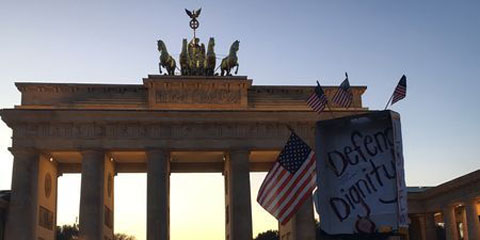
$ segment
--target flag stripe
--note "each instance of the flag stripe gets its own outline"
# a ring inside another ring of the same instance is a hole
[[[283,191],[278,194],[275,199],[271,203],[267,205],[269,207],[267,207],[270,211],[274,211],[275,212],[274,216],[278,214],[278,208],[276,207],[283,207],[287,202],[287,198],[296,192],[301,185],[300,183],[306,180],[305,179],[305,178],[310,176],[310,174],[306,174],[306,173],[310,173],[312,169],[312,167],[314,168],[313,162],[314,163],[315,162],[311,160],[304,164],[304,169],[296,172],[299,174],[295,174],[293,178],[287,185],[283,187]],[[276,204],[280,202],[280,205]]]
[[[353,100],[353,96],[350,89],[350,85],[348,81],[348,78],[346,78],[341,84],[337,90],[332,100],[334,102],[339,106],[348,108],[351,104]]]
[[[304,194],[306,189],[308,193],[311,193],[315,187],[316,185],[316,172],[315,174],[316,169],[312,169],[312,174],[309,175],[309,178],[307,178],[303,185],[304,185],[301,190],[303,191],[297,191],[296,194],[290,199],[296,200],[301,199]],[[289,213],[295,205],[296,203],[295,201],[289,200],[289,203],[284,207],[280,213],[281,216],[284,216],[289,214]],[[309,192],[308,189],[312,189]]]
[[[298,176],[298,174],[291,175],[291,174],[286,171],[282,173],[289,177],[284,181],[282,181],[278,182],[276,186],[275,186],[271,189],[270,190],[272,194],[268,195],[270,196],[267,202],[263,201],[264,206],[271,206],[272,201],[276,200],[274,199],[279,199],[284,193],[283,189],[284,190],[287,186],[288,188],[291,186]],[[305,168],[306,169],[309,164],[310,160],[309,162],[305,161],[305,162],[302,166],[297,172],[298,173],[303,172]],[[272,196],[276,196],[273,199]],[[270,207],[265,207],[268,208]]]
[[[315,155],[311,148],[296,135],[292,133],[285,146],[278,157],[276,162],[267,175],[260,188],[257,198],[257,202],[267,211],[280,221],[287,222],[298,208],[311,194],[316,185],[315,177],[316,165]],[[309,102],[315,103],[322,99],[313,99]]]
[[[294,208],[290,211],[288,215],[284,216],[282,216],[279,220],[282,225],[286,224],[288,221],[296,212],[302,205],[300,204],[293,204]],[[295,202],[298,203],[302,203],[306,201],[311,195],[311,193],[315,188],[315,186],[313,186],[309,189],[307,189],[301,199],[302,200]]]
[[[292,205],[290,209],[283,215],[279,218],[279,221],[283,224],[284,224],[291,218],[302,205],[305,200],[306,200],[311,196],[311,192],[315,189],[315,186],[311,186],[310,188],[305,188],[300,197],[296,199],[296,200]],[[298,203],[302,203],[302,204],[298,204]]]
[[[328,101],[321,87],[317,81],[317,86],[314,91],[309,97],[306,102],[313,110],[319,113],[323,111],[325,108],[328,102]]]
[[[279,181],[273,184],[268,188],[266,189],[267,193],[263,198],[260,203],[261,204],[263,205],[264,204],[266,205],[270,203],[273,196],[277,194],[278,194],[279,191],[281,191],[280,187],[282,187],[283,183],[288,181],[291,179],[292,175],[288,174],[288,172],[284,169],[282,168],[279,174],[281,176],[276,178],[278,179],[273,179],[275,180],[279,179]]]
[[[279,177],[280,174],[283,174],[282,171],[281,165],[277,162],[276,162],[273,169],[267,175],[265,179],[266,179],[262,184],[257,197],[257,201],[262,202],[266,196],[265,194],[266,194],[265,190],[271,188],[273,184],[276,184],[275,181],[280,178]],[[270,173],[272,173],[271,176],[270,175],[269,177]]]
[[[271,202],[275,199],[275,196],[279,194],[283,189],[283,187],[286,185],[284,184],[289,182],[288,181],[294,176],[290,174],[284,169],[282,169],[281,175],[282,173],[282,178],[277,183],[277,184],[270,186],[272,187],[268,189],[268,193],[261,203],[262,205],[269,206]]]
[[[281,204],[272,209],[272,210],[276,211],[274,215],[281,215],[284,208],[290,206],[292,202],[291,201],[297,197],[300,190],[305,188],[307,184],[311,183],[310,182],[311,176],[312,175],[314,170],[315,170],[315,167],[309,167],[300,179],[295,183],[294,187],[289,189],[289,191],[285,192],[281,198]]]
[[[265,178],[266,179],[265,182],[263,182],[259,190],[259,192],[257,196],[257,202],[263,195],[264,191],[267,186],[269,186],[273,179],[276,179],[276,177],[272,177],[279,173],[280,167],[280,163],[279,165],[277,161],[272,167]]]
[[[404,74],[399,81],[394,91],[392,99],[392,105],[398,101],[406,97],[406,85],[407,85],[406,81],[406,77]]]

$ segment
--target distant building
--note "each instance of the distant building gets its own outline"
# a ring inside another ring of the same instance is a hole
[[[478,170],[434,187],[412,187],[408,188],[408,199],[409,217],[411,222],[409,227],[410,239],[415,240],[447,239],[456,240],[480,240],[480,215],[480,207],[479,203],[480,197],[480,170]]]

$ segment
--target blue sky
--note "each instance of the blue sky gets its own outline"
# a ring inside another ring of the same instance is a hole
[[[317,79],[324,85],[339,84],[347,70],[352,85],[367,85],[368,89],[364,96],[364,105],[372,109],[382,109],[402,74],[406,74],[408,78],[407,98],[391,107],[402,114],[407,185],[435,185],[480,168],[478,144],[480,108],[477,99],[480,80],[480,2],[476,0],[463,0],[387,1],[383,0],[315,1],[189,1],[1,1],[0,6],[0,87],[4,90],[0,97],[0,107],[9,109],[20,102],[20,96],[14,85],[15,81],[118,83],[141,84],[142,77],[158,73],[158,54],[155,43],[159,39],[164,40],[170,53],[175,56],[180,52],[182,38],[192,38],[184,8],[203,7],[198,35],[205,44],[209,37],[215,37],[217,55],[227,54],[230,44],[235,40],[240,40],[239,61],[239,74],[249,76],[255,85],[313,85]],[[11,133],[5,125],[0,126],[0,189],[10,188],[11,157],[7,150]]]

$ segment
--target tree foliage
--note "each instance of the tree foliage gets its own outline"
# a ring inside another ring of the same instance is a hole
[[[57,226],[56,229],[57,240],[71,240],[78,239],[79,233],[79,229],[77,224],[72,224],[74,225],[69,225]]]
[[[115,234],[114,236],[114,240],[135,240],[137,239],[133,236],[131,236],[124,234]]]
[[[77,240],[79,235],[79,229],[78,224],[72,224],[74,225],[69,225],[57,226],[56,229],[56,233],[57,237],[56,240]],[[133,236],[127,235],[126,234],[118,233],[119,234],[115,234],[113,240],[135,240],[137,239]]]
[[[267,230],[269,231],[263,232],[258,234],[256,238],[253,239],[255,240],[279,240],[279,236],[278,231],[271,230]]]

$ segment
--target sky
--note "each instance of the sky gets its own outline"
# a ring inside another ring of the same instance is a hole
[[[209,37],[215,37],[217,56],[227,55],[231,42],[240,39],[239,62],[239,75],[247,75],[255,85],[314,85],[316,80],[325,85],[337,85],[343,80],[344,72],[348,72],[351,85],[366,85],[368,89],[363,97],[363,105],[373,110],[383,109],[401,75],[406,74],[408,78],[407,98],[390,108],[401,113],[402,118],[406,179],[409,186],[433,186],[479,169],[478,144],[480,110],[477,92],[480,86],[480,2],[476,0],[414,0],[394,1],[382,0],[228,1],[213,0],[141,1],[125,0],[85,1],[19,1],[1,0],[0,5],[0,88],[4,90],[0,96],[0,108],[10,108],[20,103],[20,95],[13,82],[40,82],[141,84],[144,76],[158,73],[158,53],[155,41],[162,38],[170,53],[178,59],[182,39],[192,35],[184,9],[202,8],[198,35],[205,44]],[[224,239],[224,216],[223,179],[221,174],[171,174],[171,239]],[[119,174],[115,179],[115,231],[136,235],[138,239],[145,239],[146,174]],[[59,178],[58,224],[73,223],[78,215],[80,175],[65,175]],[[0,126],[0,189],[10,189],[13,158],[7,149],[11,144],[11,131],[3,122]],[[275,220],[252,201],[254,234],[276,227]],[[251,174],[251,185],[253,199],[265,173]]]

